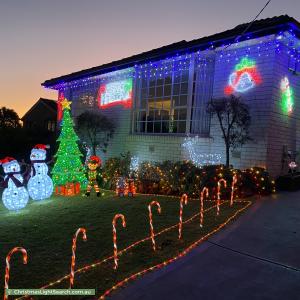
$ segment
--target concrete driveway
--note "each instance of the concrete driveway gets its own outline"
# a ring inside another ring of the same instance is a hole
[[[283,193],[263,198],[250,207],[247,212],[240,217],[238,221],[229,226],[192,251],[185,257],[162,269],[148,274],[115,293],[110,299],[117,300],[129,299],[133,300],[138,299],[149,300],[170,299],[174,300],[181,299],[187,300],[192,299],[236,299],[243,300],[268,299],[293,300],[300,299],[300,192]]]

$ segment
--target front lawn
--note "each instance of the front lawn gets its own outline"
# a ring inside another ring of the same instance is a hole
[[[0,212],[0,231],[1,282],[4,282],[5,256],[14,246],[22,246],[28,251],[28,264],[23,266],[20,253],[15,254],[11,260],[11,276],[9,284],[10,288],[39,288],[57,280],[70,272],[72,238],[77,228],[84,227],[87,231],[87,242],[83,242],[81,234],[77,241],[76,264],[76,269],[89,265],[97,263],[94,268],[86,268],[84,272],[79,272],[75,274],[74,288],[95,288],[98,297],[114,285],[133,274],[163,262],[179,254],[202,237],[222,226],[229,218],[234,217],[241,211],[249,205],[250,201],[238,201],[230,208],[227,201],[222,203],[220,216],[216,217],[215,203],[211,201],[205,201],[204,228],[199,227],[199,201],[192,200],[184,207],[183,214],[184,221],[194,216],[191,221],[183,225],[183,235],[180,241],[178,237],[179,198],[174,198],[140,195],[133,198],[117,198],[110,192],[106,192],[102,199],[92,196],[88,198],[79,196],[66,198],[62,197],[53,197],[49,200],[41,202],[32,202],[24,209],[17,213],[7,211],[1,203]],[[157,251],[152,250],[151,240],[149,239],[122,253],[119,258],[119,268],[115,271],[113,267],[113,258],[99,264],[104,258],[109,257],[113,254],[112,234],[112,220],[115,214],[122,213],[126,219],[126,228],[122,227],[119,219],[117,226],[118,244],[119,251],[127,247],[133,243],[149,236],[148,204],[153,200],[159,201],[162,209],[161,216],[157,212],[156,207],[153,208],[153,225],[156,233],[173,225],[175,226],[156,237]],[[55,288],[69,288],[68,278],[51,287]]]

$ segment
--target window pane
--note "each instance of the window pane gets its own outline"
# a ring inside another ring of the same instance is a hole
[[[148,78],[142,78],[142,88],[148,87],[147,86],[148,80],[146,79]]]
[[[162,133],[169,133],[169,122],[162,122]]]
[[[171,94],[171,85],[165,85],[164,88],[164,96],[170,96]]]
[[[180,93],[183,94],[188,94],[188,83],[183,83],[182,82],[181,87]]]
[[[153,133],[153,122],[147,122],[147,133]]]
[[[166,77],[165,80],[165,84],[171,84],[172,82],[172,77],[168,76],[170,77]]]
[[[146,121],[146,111],[141,111],[139,115],[139,121]]]
[[[164,83],[164,79],[162,78],[158,78],[157,81],[156,85],[163,85]]]
[[[179,95],[180,89],[180,84],[174,84],[173,87],[173,95]]]
[[[141,99],[141,108],[144,108],[142,109],[146,108],[147,100],[148,99]]]
[[[155,116],[155,120],[157,121],[158,119],[160,122],[161,118],[160,110],[155,110],[155,114],[154,112]]]
[[[180,104],[180,100],[179,96],[175,96],[173,97],[174,105],[175,106],[179,106]]]
[[[162,97],[163,95],[163,86],[157,86],[156,89],[156,97]]]
[[[155,89],[156,88],[152,87],[150,88],[149,89],[149,98],[154,98],[155,94]]]
[[[160,121],[158,122],[154,122],[154,133],[161,133],[161,122]]]
[[[154,119],[154,110],[150,110],[147,118],[148,123],[149,121],[153,121]]]
[[[181,81],[186,82],[188,82],[189,75],[189,71],[187,70],[183,70],[185,71],[182,71],[181,77]]]
[[[181,120],[186,120],[187,110],[185,109],[179,109],[178,114],[178,119]]]
[[[178,128],[177,132],[180,133],[185,133],[186,127],[186,122],[184,121],[179,121],[177,122],[178,124]]]
[[[161,119],[166,121],[169,120],[170,114],[169,116],[170,111],[165,110],[161,110]]]
[[[142,99],[146,99],[147,97],[147,89],[145,88],[141,90],[141,97]]]
[[[180,106],[186,106],[187,104],[187,95],[183,95],[185,96],[180,96]]]
[[[155,79],[151,79],[151,81],[149,81],[149,86],[151,87],[155,86],[156,82],[156,80]]]

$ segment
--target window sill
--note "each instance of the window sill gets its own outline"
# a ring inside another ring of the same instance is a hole
[[[131,133],[132,136],[155,136],[172,137],[194,137],[198,136],[199,138],[208,139],[212,139],[212,137],[208,134],[195,134],[177,133]]]

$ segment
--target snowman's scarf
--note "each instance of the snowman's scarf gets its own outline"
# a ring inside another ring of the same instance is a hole
[[[21,174],[21,172],[11,172],[4,175],[8,176],[4,179],[3,186],[4,188],[8,188],[8,184],[10,178],[11,179],[17,188],[24,186],[25,185],[14,176],[14,175]]]
[[[32,176],[35,176],[36,174],[36,170],[34,166],[36,163],[45,163],[45,160],[33,160],[35,161],[31,161],[31,169],[33,173],[32,172]]]

